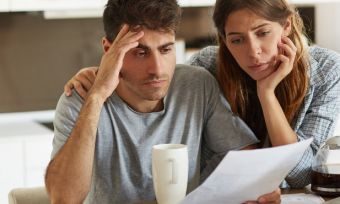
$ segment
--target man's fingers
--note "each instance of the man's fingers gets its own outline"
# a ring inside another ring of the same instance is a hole
[[[112,53],[113,54],[117,52],[117,49],[121,49],[123,52],[127,52],[130,49],[138,46],[138,40],[143,37],[144,33],[143,31],[138,31],[140,32],[130,32],[121,38],[120,41],[115,40],[115,41],[110,47],[108,51],[108,53]],[[134,46],[131,46],[132,45]]]
[[[142,30],[137,30],[139,31],[127,31],[126,33],[122,33],[122,35],[118,38],[117,36],[114,41],[108,50],[108,53],[113,53],[117,52],[117,49],[120,49],[126,47],[126,45],[135,44],[139,39],[143,37],[144,33]],[[137,42],[137,44],[135,47],[139,44]]]
[[[129,25],[125,24],[124,24],[119,32],[116,37],[115,40],[120,40],[129,30]]]

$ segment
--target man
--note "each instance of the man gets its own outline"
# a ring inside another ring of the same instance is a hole
[[[104,12],[104,25],[106,37],[102,39],[104,52],[95,82],[84,100],[74,92],[71,97],[61,96],[57,108],[55,118],[55,134],[53,145],[52,159],[47,169],[45,183],[53,203],[109,203],[122,204],[155,199],[152,182],[151,167],[151,150],[153,145],[163,143],[180,143],[188,145],[189,155],[189,174],[188,193],[198,186],[200,171],[200,145],[203,140],[209,150],[221,155],[232,149],[240,149],[258,141],[246,125],[223,105],[220,99],[218,86],[214,78],[203,69],[181,65],[175,66],[175,33],[180,15],[180,10],[175,0],[109,0]],[[279,199],[279,193],[275,192],[264,197],[274,202]]]

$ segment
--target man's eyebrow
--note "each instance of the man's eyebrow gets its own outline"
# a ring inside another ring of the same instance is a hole
[[[148,46],[141,43],[140,42],[136,48],[139,48],[145,50],[150,50],[150,46],[149,48]]]
[[[145,50],[150,50],[150,47],[141,43],[140,42],[136,48],[142,49]],[[166,43],[162,45],[158,46],[158,49],[161,49],[167,47],[171,45],[173,45],[176,43],[174,42],[169,42],[167,43]]]
[[[261,24],[257,26],[251,28],[252,31],[265,26],[270,25],[269,23],[265,23]],[[238,35],[243,33],[240,32],[231,32],[227,34],[227,36],[234,35]]]
[[[174,42],[168,42],[170,43],[166,43],[158,47],[160,49],[167,47],[171,45],[174,45],[176,43]]]

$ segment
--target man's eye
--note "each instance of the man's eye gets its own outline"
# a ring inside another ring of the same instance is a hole
[[[172,48],[168,47],[170,48],[165,48],[161,49],[161,53],[166,54],[170,52],[171,52]]]
[[[144,57],[146,54],[146,52],[144,51],[138,51],[135,53],[137,57]]]

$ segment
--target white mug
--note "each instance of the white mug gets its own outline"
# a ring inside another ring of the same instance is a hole
[[[152,167],[153,183],[157,201],[158,204],[178,204],[186,195],[188,179],[188,153],[187,146],[182,144],[161,144],[159,145],[154,145],[152,151]]]

